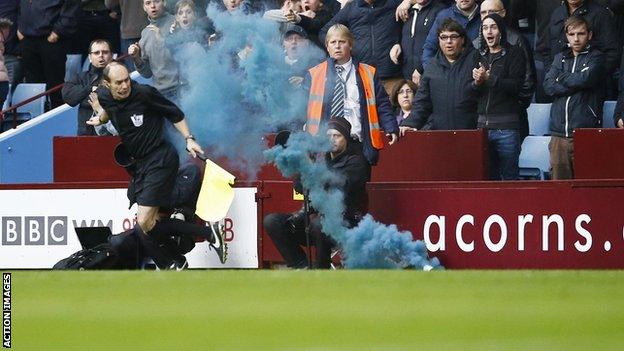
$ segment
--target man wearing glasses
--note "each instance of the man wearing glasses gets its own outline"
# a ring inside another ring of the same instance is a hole
[[[93,109],[91,105],[94,101],[90,98],[90,94],[95,91],[101,80],[103,70],[112,60],[112,54],[110,45],[108,41],[101,39],[96,39],[91,42],[89,46],[89,53],[88,57],[90,62],[89,70],[85,72],[81,72],[65,83],[62,90],[63,101],[71,106],[79,105],[77,129],[77,135],[97,135],[94,127],[86,124],[93,113]],[[102,134],[109,134],[105,132],[102,128]]]
[[[437,29],[439,51],[427,66],[421,79],[421,84],[416,94],[412,113],[400,124],[401,134],[408,130],[417,130],[429,122],[432,130],[442,130],[475,129],[477,124],[477,103],[476,90],[473,85],[472,70],[475,66],[476,58],[475,52],[467,38],[466,31],[462,25],[447,17]]]
[[[434,22],[430,29],[423,48],[422,61],[423,66],[426,67],[430,60],[434,58],[438,49],[438,29],[445,20],[449,18],[460,24],[465,30],[468,43],[478,37],[481,23],[479,13],[479,6],[475,0],[455,0],[455,4],[443,10],[438,13]]]

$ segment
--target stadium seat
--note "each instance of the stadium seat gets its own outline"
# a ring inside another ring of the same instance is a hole
[[[19,83],[12,95],[12,105],[14,105],[46,91],[46,85],[42,83]],[[18,108],[17,110],[20,120],[28,120],[44,113],[45,111],[45,104],[46,96],[38,98],[38,99]]]
[[[529,136],[524,139],[519,159],[520,179],[531,179],[544,180],[550,178],[550,162],[548,145],[550,140],[550,136]]]
[[[549,128],[550,114],[551,104],[547,103],[532,103],[527,110],[529,125],[529,135],[538,136],[549,135]]]
[[[603,107],[602,129],[603,128],[615,128],[613,117],[615,111],[616,101],[605,101]]]

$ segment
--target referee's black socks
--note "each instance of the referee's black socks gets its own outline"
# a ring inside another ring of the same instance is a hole
[[[178,219],[167,218],[163,218],[158,220],[150,233],[157,236],[180,236],[189,237],[202,236],[211,243],[215,243],[215,238],[209,227],[193,223],[186,222]]]

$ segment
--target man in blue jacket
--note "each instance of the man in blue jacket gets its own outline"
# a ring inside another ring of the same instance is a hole
[[[569,49],[556,55],[544,81],[544,88],[546,93],[554,97],[550,114],[550,132],[552,136],[549,144],[552,179],[570,179],[574,178],[573,163],[573,133],[575,128],[595,128],[601,125],[602,108],[604,99],[605,57],[603,53],[589,45],[592,35],[591,29],[588,22],[584,17],[572,16],[565,21],[564,28],[569,45]]]
[[[422,61],[422,65],[426,67],[427,63],[434,57],[438,50],[438,29],[445,19],[450,18],[463,26],[466,30],[468,43],[478,37],[481,24],[479,13],[479,6],[475,0],[455,0],[455,4],[448,8],[439,12],[434,23],[431,27],[423,48]]]
[[[55,86],[64,82],[68,37],[76,32],[77,26],[77,16],[80,9],[78,0],[42,0],[38,1],[26,0],[21,0],[17,36],[21,42],[22,60],[26,82],[33,83],[46,83],[46,89],[50,89]],[[57,92],[50,95],[51,104],[53,108],[63,104],[61,92]]]
[[[409,7],[404,11],[405,17],[398,15],[397,16],[404,20],[402,32],[401,49],[403,53],[402,65],[403,71],[403,77],[408,80],[412,80],[415,84],[419,85],[424,69],[422,63],[422,55],[425,41],[438,13],[447,7],[441,1],[435,0],[414,0],[414,5],[409,1],[404,1],[401,5],[409,3]],[[397,14],[400,10],[397,7]]]

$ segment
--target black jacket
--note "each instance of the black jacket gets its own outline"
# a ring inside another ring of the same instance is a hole
[[[321,6],[315,14],[315,17],[313,18],[301,15],[301,21],[297,24],[305,30],[308,35],[308,39],[324,50],[326,47],[324,43],[320,40],[319,35],[320,30],[329,22],[336,13],[337,12],[331,12],[329,8],[325,6]]]
[[[24,36],[31,37],[43,37],[47,36],[53,31],[61,37],[66,37],[76,32],[77,28],[77,20],[80,9],[80,1],[76,0],[20,0],[20,11],[18,24],[19,30]]]
[[[423,48],[425,41],[439,11],[445,8],[445,5],[438,1],[432,0],[423,8],[419,12],[410,7],[409,14],[409,19],[403,25],[401,38],[402,57],[403,61],[402,65],[403,75],[404,78],[410,80],[415,69],[421,74],[423,73],[422,56]],[[412,35],[412,26],[416,15],[416,22],[414,25],[414,35]]]
[[[19,55],[18,44],[18,40],[16,35],[17,27],[16,23],[17,23],[19,8],[20,4],[20,0],[2,0],[0,3],[0,18],[7,18],[15,24],[10,28],[8,37],[5,40],[4,47],[5,45],[5,55]]]
[[[176,105],[168,100],[152,86],[139,84],[133,81],[130,95],[125,100],[114,100],[109,89],[101,86],[97,90],[99,102],[107,113],[113,125],[118,131],[122,141],[132,156],[138,160],[143,158],[158,148],[163,141],[163,129],[164,117],[174,124],[184,119],[184,114]]]
[[[344,193],[345,212],[344,216],[346,220],[351,221],[359,219],[367,212],[368,198],[366,191],[366,184],[370,179],[370,167],[367,160],[361,153],[354,150],[355,148],[349,147],[346,151],[339,155],[335,159],[331,159],[329,152],[326,155],[326,163],[330,169],[344,176],[345,182],[341,189]]]
[[[478,112],[479,116],[478,127],[489,129],[519,129],[519,113],[520,109],[519,96],[525,76],[526,64],[522,50],[505,42],[502,51],[492,55],[487,48],[481,51],[479,57],[476,68],[480,64],[491,72],[489,78],[482,86],[475,86],[478,92]]]
[[[93,112],[93,110],[88,102],[87,99],[93,88],[98,86],[101,80],[102,74],[102,69],[97,69],[92,66],[91,65],[89,71],[76,74],[73,78],[65,83],[62,89],[62,96],[64,102],[71,106],[79,105],[78,116],[78,135],[95,135],[93,127],[85,124]]]
[[[605,61],[607,72],[612,73],[618,66],[620,62],[620,49],[617,45],[618,41],[616,29],[612,13],[604,7],[590,0],[586,0],[584,4],[573,13],[573,15],[583,16],[589,24],[593,33],[592,39],[590,43],[593,47],[601,51],[605,54]],[[548,71],[548,65],[553,62],[555,55],[567,49],[567,41],[564,30],[564,22],[569,17],[567,5],[564,4],[558,7],[552,14],[549,25],[550,50],[546,62],[546,71]]]
[[[416,94],[412,112],[408,118],[402,121],[401,125],[421,129],[429,120],[432,130],[444,130],[475,129],[477,122],[477,102],[476,91],[472,85],[473,80],[472,73],[477,58],[472,45],[468,44],[461,56],[451,65],[440,50],[426,68],[420,82],[420,86]]]
[[[604,99],[604,93],[602,87],[606,78],[605,65],[605,55],[597,49],[589,48],[574,58],[571,50],[558,54],[555,58],[545,78],[544,87],[546,93],[554,97],[550,114],[550,131],[552,135],[571,138],[574,128],[594,128],[600,126]]]
[[[363,0],[353,0],[345,5],[321,30],[319,34],[320,41],[324,42],[328,30],[333,24],[341,23],[349,28],[355,38],[352,54],[358,61],[375,66],[380,79],[401,77],[401,66],[393,63],[389,57],[390,49],[401,42],[401,24],[395,20],[395,10],[402,0],[375,0],[374,5],[369,5]]]
[[[526,66],[525,71],[525,76],[519,94],[519,99],[522,109],[528,108],[531,102],[536,86],[536,71],[534,58],[532,49],[522,34],[515,29],[507,27],[506,29],[507,33],[507,41],[510,45],[518,47],[522,52],[524,56]],[[480,46],[481,34],[480,37],[474,40],[473,44],[477,50],[480,50]]]

